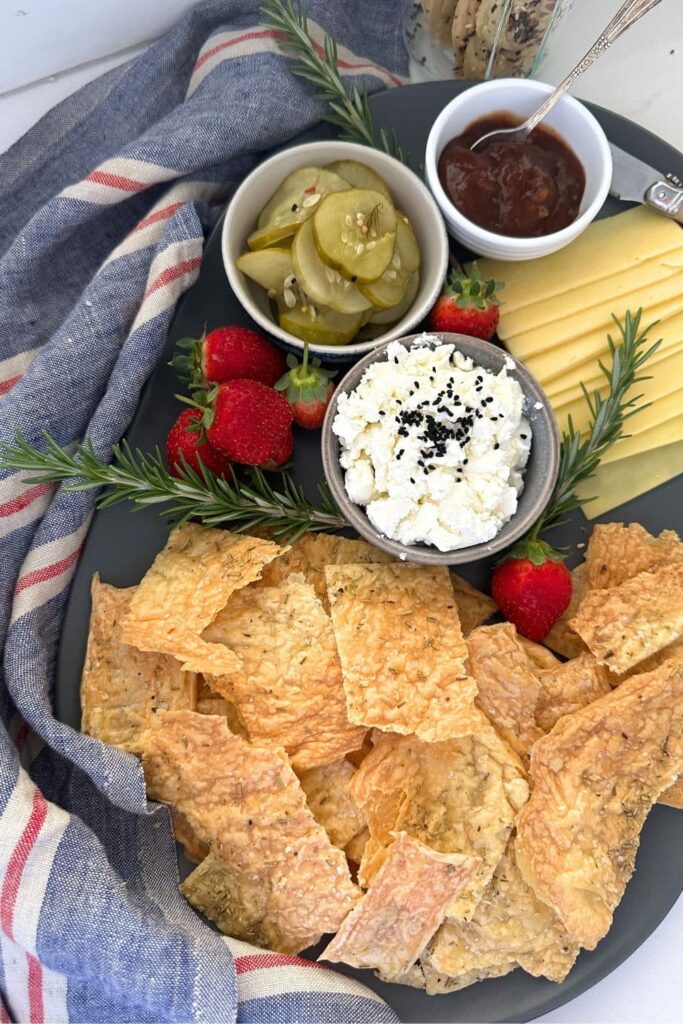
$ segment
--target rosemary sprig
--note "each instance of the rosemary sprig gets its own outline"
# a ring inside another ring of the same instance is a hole
[[[249,471],[248,479],[227,481],[202,468],[201,476],[183,460],[178,478],[169,474],[158,448],[152,453],[133,451],[125,441],[114,447],[112,464],[103,463],[96,454],[91,440],[87,439],[70,455],[45,431],[45,451],[35,448],[18,432],[13,444],[0,443],[0,468],[28,471],[31,483],[63,483],[69,492],[105,488],[97,503],[100,509],[128,500],[138,507],[166,504],[159,514],[184,520],[193,517],[208,526],[229,525],[239,531],[267,526],[273,530],[275,536],[295,540],[307,531],[333,531],[347,526],[326,485],[319,483],[320,504],[316,506],[308,500],[289,474],[282,472],[277,486],[272,485],[263,472],[255,468]]]
[[[641,330],[642,308],[634,314],[626,312],[623,324],[613,315],[621,336],[621,344],[617,345],[608,334],[610,365],[599,362],[599,367],[609,386],[607,395],[603,397],[597,388],[591,395],[582,383],[581,388],[590,412],[589,428],[583,435],[575,429],[571,417],[562,436],[558,477],[550,502],[532,528],[518,544],[536,541],[540,533],[563,523],[568,512],[594,499],[579,498],[574,488],[581,482],[593,476],[605,452],[625,436],[624,425],[629,418],[648,407],[651,403],[639,404],[642,394],[629,394],[634,385],[652,378],[639,374],[639,370],[661,345],[661,339],[646,349],[647,336],[659,321],[654,322]]]
[[[348,93],[339,72],[336,41],[328,34],[324,34],[323,55],[318,54],[308,30],[308,21],[300,0],[262,0],[261,17],[265,25],[285,35],[280,45],[284,51],[296,56],[297,62],[290,68],[291,72],[316,86],[319,98],[329,104],[330,112],[323,118],[342,129],[341,138],[383,150],[400,161],[406,162],[406,157],[394,134],[383,128],[376,132],[365,89],[360,90],[354,85]]]

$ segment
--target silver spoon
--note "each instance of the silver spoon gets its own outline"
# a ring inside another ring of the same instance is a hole
[[[541,121],[555,104],[571,87],[574,83],[612,43],[638,20],[656,6],[661,0],[626,0],[610,22],[582,59],[569,74],[523,124],[514,127],[493,130],[483,135],[469,146],[472,151],[486,142],[522,142]]]

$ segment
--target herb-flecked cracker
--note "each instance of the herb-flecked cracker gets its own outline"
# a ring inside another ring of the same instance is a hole
[[[612,692],[559,721],[551,732],[534,746],[531,761],[532,793],[517,822],[516,858],[525,881],[542,901],[554,909],[573,940],[592,950],[611,927],[613,912],[633,871],[641,828],[653,802],[683,772],[683,663],[668,662],[652,672],[631,677]]]
[[[466,638],[472,630],[481,625],[498,611],[497,605],[492,598],[478,590],[463,578],[451,572],[450,577],[456,601],[463,634]]]
[[[122,636],[125,642],[146,651],[155,651],[171,655],[181,661],[184,669],[218,675],[238,667],[237,656],[226,648],[208,645],[199,635],[226,603],[232,593],[257,579],[265,565],[281,552],[280,546],[269,541],[187,522],[173,529],[164,549],[159,553],[138,587],[122,624]]]
[[[334,847],[306,805],[305,795],[283,751],[255,748],[228,730],[225,718],[185,712],[163,712],[157,715],[143,763],[149,796],[177,807],[198,839],[211,846],[211,853],[180,887],[190,902],[230,935],[285,953],[296,953],[319,940],[323,933],[336,931],[359,895],[350,878],[344,852]]]
[[[581,638],[569,624],[579,606],[586,588],[586,566],[585,562],[571,570],[573,588],[569,605],[555,623],[543,641],[544,645],[569,659],[574,658],[586,650],[586,646]]]
[[[136,588],[121,589],[102,583],[97,573],[91,582],[92,608],[87,649],[81,684],[82,731],[104,742],[139,755],[145,748],[152,719],[158,709],[177,710],[195,708],[197,682],[194,674],[183,671],[175,659],[162,654],[144,652],[122,642],[120,625]]]
[[[569,937],[555,913],[537,898],[524,881],[516,863],[513,840],[511,840],[470,922],[447,921],[437,932],[422,960],[439,975],[447,977],[449,982],[441,982],[448,991],[454,991],[484,978],[504,975],[519,967],[535,976],[544,976],[555,982],[562,982],[574,963],[580,947]]]
[[[552,669],[538,671],[538,677],[541,687],[536,712],[536,720],[543,731],[548,732],[561,717],[574,712],[611,692],[609,673],[603,666],[599,665],[593,655],[584,651],[578,657],[559,665]]]
[[[356,770],[348,760],[342,758],[328,765],[307,770],[299,773],[300,783],[306,795],[307,803],[315,818],[325,829],[333,845],[343,848],[365,828],[365,816],[356,804],[349,790],[349,784]]]
[[[683,563],[676,563],[652,572],[642,572],[614,588],[586,592],[570,625],[581,637],[598,661],[617,673],[623,673],[678,639],[683,633]]]
[[[406,564],[366,565],[327,566],[326,573],[333,625],[341,663],[350,721],[357,724],[417,736],[433,741],[466,734],[476,727],[475,706],[476,684],[466,669],[467,648],[462,635],[456,604],[446,567],[420,567]]]
[[[480,865],[472,879],[449,908],[448,916],[466,920],[470,918],[504,851],[518,812],[528,798],[528,786],[521,761],[499,736],[481,712],[477,712],[480,722],[476,732],[468,736],[436,743],[426,743],[413,736],[377,735],[375,748],[362,763],[350,784],[351,793],[366,816],[370,834],[364,853],[359,876],[362,884],[367,885],[383,861],[396,831],[404,831],[440,853],[464,853],[480,858]]]
[[[330,763],[362,745],[366,730],[349,723],[340,665],[331,622],[311,586],[299,572],[288,576],[275,587],[249,588],[235,593],[204,633],[203,638],[216,644],[225,644],[239,658],[239,668],[227,675],[212,678],[212,687],[234,704],[250,740],[258,744],[284,747],[297,771]]]
[[[455,854],[440,854],[405,833],[399,833],[390,847],[385,860],[370,884],[368,891],[343,922],[337,934],[321,955],[322,959],[362,968],[376,968],[389,976],[398,975],[409,969],[443,920],[447,907],[473,875],[478,863],[476,858]]]
[[[325,569],[329,565],[394,562],[394,558],[363,540],[320,533],[308,533],[292,543],[290,547],[265,567],[261,579],[252,587],[269,586],[276,586],[292,573],[303,573],[307,581],[313,588],[326,610],[329,610]]]
[[[532,668],[524,646],[520,642],[515,628],[510,622],[495,625],[478,627],[467,638],[469,671],[477,682],[478,692],[476,702],[512,749],[526,759],[534,743],[543,733],[536,721],[535,712],[541,686]]]
[[[671,563],[683,561],[683,546],[676,533],[670,530],[664,531],[656,538],[639,524],[606,523],[595,525],[589,540],[586,552],[586,578],[588,590],[605,589],[617,586],[641,572],[652,571]]]

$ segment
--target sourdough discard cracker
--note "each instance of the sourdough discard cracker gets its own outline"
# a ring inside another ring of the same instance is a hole
[[[567,658],[575,658],[587,649],[582,639],[569,624],[577,610],[586,588],[586,566],[584,562],[571,571],[573,588],[569,606],[556,622],[544,639],[543,644]]]
[[[472,975],[490,977],[505,974],[519,966],[532,975],[546,977],[556,982],[563,981],[575,961],[579,948],[569,937],[555,913],[537,898],[524,881],[516,863],[513,840],[511,840],[470,922],[446,922],[439,930],[430,945],[425,962],[441,975],[470,984]],[[452,992],[457,986],[453,983],[448,987]]]
[[[472,630],[481,625],[497,612],[497,606],[491,597],[479,591],[463,578],[451,572],[450,577],[456,600],[463,635],[467,637]]]
[[[554,655],[550,649],[529,639],[518,633],[518,640],[526,652],[532,670],[536,673],[540,671],[552,669],[557,667],[562,664],[561,660]]]
[[[586,583],[589,590],[611,588],[617,586],[641,572],[654,571],[673,562],[683,562],[683,545],[675,532],[666,529],[656,538],[639,524],[606,523],[594,526],[586,551]]]
[[[534,743],[543,733],[536,722],[535,711],[541,688],[538,680],[532,669],[524,647],[520,642],[515,628],[510,622],[496,625],[478,627],[467,638],[469,671],[476,681],[478,689],[476,702],[512,749],[526,759]]]
[[[208,645],[199,635],[226,603],[231,594],[258,578],[265,564],[275,558],[283,549],[269,541],[185,522],[172,531],[165,547],[158,555],[136,590],[122,624],[122,637],[125,642],[145,651],[155,651],[171,655],[183,663],[183,669],[217,675],[236,669],[240,663],[237,657],[225,647]]]
[[[539,671],[540,692],[536,710],[536,719],[541,729],[545,732],[550,731],[557,721],[565,715],[571,714],[602,696],[611,692],[609,673],[590,653],[585,652],[575,658],[552,669]]]
[[[326,610],[329,610],[325,570],[327,565],[338,565],[368,563],[386,563],[396,561],[391,556],[362,540],[321,533],[307,533],[297,540],[278,557],[264,567],[261,579],[254,586],[276,586],[293,573],[303,573],[307,581],[313,588]]]
[[[306,796],[308,805],[317,822],[324,827],[333,844],[341,848],[347,847],[351,840],[365,828],[365,817],[356,804],[349,790],[349,784],[356,770],[348,760],[341,758],[331,764],[307,770],[299,773],[300,782]]]
[[[623,673],[635,666],[641,661],[666,647],[683,635],[683,563],[676,563],[652,572],[642,572],[614,588],[603,590],[587,591],[569,624],[581,637],[600,663],[605,664],[615,673]]]
[[[121,621],[126,614],[135,588],[119,589],[103,583],[96,573],[91,584],[92,606],[88,643],[81,685],[82,730],[102,741],[139,755],[145,748],[154,714],[160,709],[172,710],[193,709],[197,698],[197,682],[194,674],[182,671],[177,661],[167,655],[143,652],[121,640]]]
[[[206,843],[199,839],[180,810],[176,807],[170,806],[170,811],[174,836],[177,842],[183,846],[186,858],[195,863],[200,863],[209,853],[209,847]]]
[[[355,724],[402,733],[413,733],[429,741],[466,734],[476,725],[474,702],[476,683],[468,676],[465,661],[467,653],[447,568],[426,568],[405,564],[327,566],[326,575],[335,636],[341,662],[349,716]]]
[[[683,771],[683,663],[669,662],[652,672],[631,677],[611,693],[558,722],[551,733],[534,745],[531,761],[532,793],[517,822],[516,856],[524,880],[544,903],[553,908],[574,941],[591,950],[609,930],[613,913],[632,874],[641,828],[653,802]]]
[[[480,864],[473,878],[449,908],[448,916],[466,920],[470,918],[504,851],[517,814],[528,797],[528,787],[521,761],[498,735],[482,713],[478,711],[479,727],[474,734],[444,742],[426,743],[413,736],[377,735],[375,749],[363,762],[350,784],[351,793],[367,817],[370,838],[365,848],[360,873],[361,883],[366,886],[384,861],[395,832],[403,831],[440,853],[460,853],[480,858]]]
[[[176,807],[200,842],[210,845],[211,852],[180,888],[191,903],[230,935],[286,953],[294,953],[314,943],[326,932],[336,931],[360,894],[350,879],[344,854],[330,843],[329,838],[308,809],[305,796],[283,750],[257,749],[229,731],[225,719],[188,712],[161,713],[157,717],[143,761],[149,796]]]
[[[408,835],[399,832],[389,848],[385,860],[370,884],[367,892],[344,921],[335,937],[322,954],[323,959],[362,968],[377,968],[386,976],[400,975],[411,967],[443,919],[449,904],[469,881],[478,865],[477,859],[459,854],[441,854]]]
[[[236,592],[203,634],[203,638],[216,644],[225,644],[239,658],[239,668],[226,676],[213,678],[212,686],[234,705],[251,741],[263,745],[284,746],[295,769],[300,771],[332,762],[362,745],[366,731],[348,722],[340,664],[331,623],[314,590],[299,572],[288,576],[275,587],[260,587]]]

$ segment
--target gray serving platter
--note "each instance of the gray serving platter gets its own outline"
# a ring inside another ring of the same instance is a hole
[[[615,914],[613,928],[595,951],[582,953],[566,981],[560,985],[517,971],[503,978],[486,981],[447,996],[431,997],[408,987],[383,984],[367,971],[344,970],[379,992],[403,1022],[512,1022],[533,1020],[588,990],[629,957],[660,923],[683,891],[683,812],[659,805],[653,809],[644,827],[635,874]],[[57,718],[78,729],[80,721],[79,687],[87,634],[92,573],[99,571],[104,581],[123,587],[137,583],[165,542],[169,526],[151,510],[137,511],[133,517],[124,503],[95,514],[72,585],[58,661],[54,706]],[[169,336],[167,351],[145,389],[138,411],[126,436],[132,446],[148,450],[161,443],[180,408],[174,396],[178,388],[173,372],[166,364],[177,339],[226,323],[250,323],[247,316],[232,295],[221,264],[220,223],[208,240],[199,281],[181,300]],[[468,87],[468,83],[438,82],[387,91],[371,98],[371,107],[377,124],[394,130],[419,171],[429,129],[438,112],[456,94]],[[683,179],[683,155],[655,136],[626,119],[589,104],[612,142],[665,172],[673,172]],[[638,521],[655,534],[667,527],[681,530],[683,519],[683,476],[678,477],[601,518],[605,521]],[[322,473],[318,432],[297,431],[293,474],[313,498]],[[573,549],[588,536],[591,526],[579,511],[550,539]],[[475,585],[486,587],[491,562],[485,560],[457,568]],[[332,130],[322,126],[295,141],[332,137]],[[627,206],[608,198],[601,215],[614,214]],[[192,866],[179,855],[181,874],[185,876]]]

